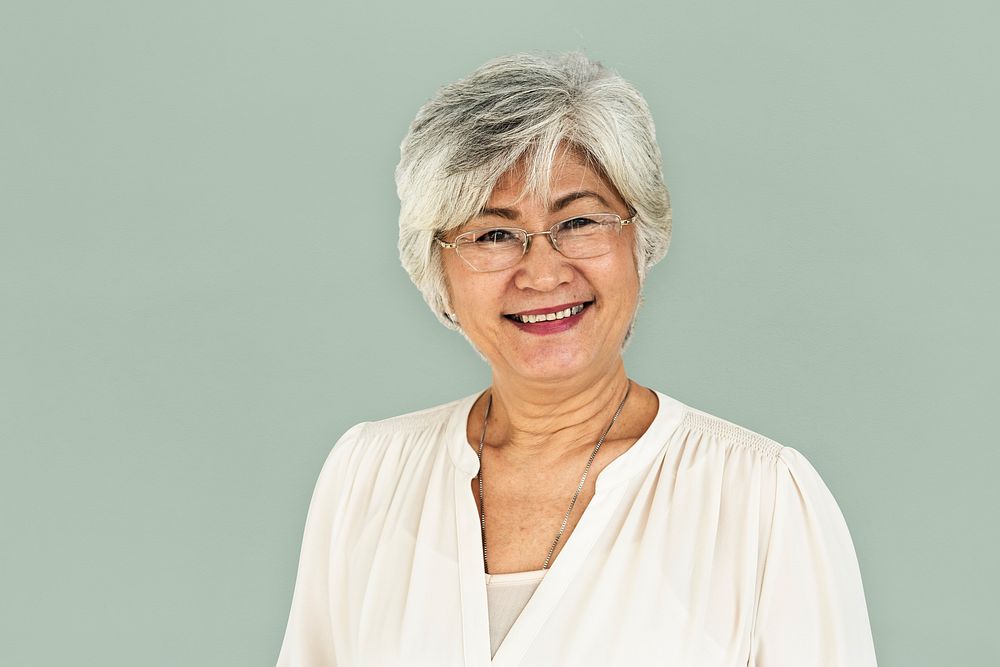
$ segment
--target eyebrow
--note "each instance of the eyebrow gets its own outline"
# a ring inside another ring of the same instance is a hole
[[[591,198],[595,199],[608,209],[611,209],[611,205],[598,193],[590,190],[582,190],[569,193],[555,200],[549,207],[549,212],[557,212],[563,209],[571,203],[577,200],[587,198]],[[514,209],[498,207],[484,207],[475,217],[494,216],[510,220],[516,220],[518,217],[518,212]]]

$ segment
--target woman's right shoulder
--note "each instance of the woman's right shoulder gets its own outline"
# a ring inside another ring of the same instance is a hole
[[[472,397],[464,397],[444,404],[379,420],[366,421],[355,424],[344,433],[333,446],[324,465],[324,471],[331,467],[345,468],[355,472],[360,469],[391,462],[402,465],[410,459],[426,454],[429,448],[444,447],[446,433],[457,416],[455,412],[471,404]]]

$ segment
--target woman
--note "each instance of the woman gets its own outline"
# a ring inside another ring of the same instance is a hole
[[[401,201],[400,250],[403,265],[443,323],[464,335],[492,368],[492,384],[481,393],[423,411],[351,428],[334,447],[321,473],[308,513],[293,603],[278,666],[385,665],[635,665],[796,667],[876,664],[860,574],[850,535],[835,501],[805,457],[792,449],[629,380],[621,354],[631,335],[644,278],[670,245],[671,215],[651,118],[643,98],[624,80],[578,53],[555,57],[517,56],[495,60],[443,90],[421,109],[402,145],[396,180]]]

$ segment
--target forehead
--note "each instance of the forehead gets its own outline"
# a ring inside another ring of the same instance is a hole
[[[532,174],[526,158],[522,158],[515,166],[501,176],[489,197],[485,208],[516,208],[530,206],[549,207],[568,193],[579,192],[592,192],[599,196],[591,199],[603,200],[609,204],[616,204],[622,200],[606,178],[598,165],[581,151],[561,145],[553,158],[551,168],[547,174]]]

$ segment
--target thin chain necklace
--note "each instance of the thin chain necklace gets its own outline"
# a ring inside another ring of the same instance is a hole
[[[549,563],[558,544],[564,532],[578,497],[583,488],[592,463],[597,453],[620,414],[630,391],[632,381],[629,381],[625,394],[613,416],[611,421],[598,441],[587,463],[582,476],[564,517],[560,528],[549,550],[542,568],[544,570],[549,569]],[[482,453],[485,440],[487,421],[492,403],[492,393],[491,391],[485,410],[482,432],[477,455],[480,463],[480,467],[478,475],[481,516],[481,530],[483,549],[484,566],[486,573],[489,573],[487,554],[485,524],[485,509],[482,472]]]

